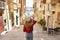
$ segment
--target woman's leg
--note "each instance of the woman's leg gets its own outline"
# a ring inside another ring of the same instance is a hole
[[[30,36],[29,38],[30,33],[26,33],[26,40],[30,40]]]
[[[32,32],[30,33],[26,33],[26,40],[33,40],[33,33]]]
[[[30,40],[33,40],[33,33],[31,33],[30,37],[31,35]]]
[[[30,40],[30,37],[26,37],[26,40]]]

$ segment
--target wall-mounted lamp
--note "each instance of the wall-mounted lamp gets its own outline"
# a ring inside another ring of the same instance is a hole
[[[53,14],[55,14],[55,11],[52,11]]]

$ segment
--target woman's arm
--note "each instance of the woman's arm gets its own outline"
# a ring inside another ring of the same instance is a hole
[[[33,25],[38,21],[33,20]]]

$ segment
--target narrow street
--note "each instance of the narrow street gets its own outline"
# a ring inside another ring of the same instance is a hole
[[[35,24],[33,30],[33,40],[60,40],[60,33],[59,35],[60,31],[60,0],[0,0],[0,40],[26,40],[26,34],[27,33],[23,32],[23,24],[25,24],[28,20],[29,22],[27,24],[29,27],[28,26],[29,30],[31,25],[32,26],[32,23],[35,23],[34,21],[32,22],[32,20],[34,20],[38,22],[38,23]],[[48,30],[45,30],[49,32],[48,33],[42,30],[42,27],[40,25],[44,26],[44,24],[47,28],[46,29]],[[30,22],[31,24],[30,26],[29,26]]]
[[[22,24],[18,30],[18,28],[14,28],[10,31],[4,35],[2,35],[0,36],[0,40],[27,40],[25,38],[25,34],[22,29],[23,29],[23,25]],[[43,34],[41,28],[39,24],[35,24],[34,27],[33,36],[33,40],[60,40],[60,35],[49,35],[46,33],[44,32]]]

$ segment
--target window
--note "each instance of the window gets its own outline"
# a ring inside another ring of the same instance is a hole
[[[0,9],[4,9],[5,7],[5,2],[1,1],[0,2]]]
[[[18,25],[18,16],[16,16],[16,25]]]
[[[40,4],[38,2],[37,6],[38,10],[40,8]]]
[[[0,0],[0,9],[2,6],[2,2]]]
[[[5,6],[5,2],[2,2],[2,7],[4,10]]]
[[[17,4],[14,4],[14,9],[17,9]]]
[[[43,7],[41,5],[40,3],[40,7]]]
[[[43,15],[45,15],[45,10],[43,10]]]
[[[45,5],[44,7],[43,13],[45,16]]]
[[[34,4],[33,7],[34,9]]]
[[[6,24],[6,19],[4,21]]]
[[[48,2],[47,6],[47,10],[50,11],[50,4]]]

